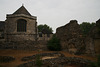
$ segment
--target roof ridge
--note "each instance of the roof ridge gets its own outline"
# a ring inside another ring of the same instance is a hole
[[[19,9],[14,12],[13,15],[16,14],[23,14],[31,16],[31,15],[24,6],[23,4]]]

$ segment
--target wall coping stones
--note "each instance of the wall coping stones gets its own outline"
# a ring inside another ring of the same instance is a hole
[[[37,55],[41,57],[41,58],[44,57],[48,57],[46,56],[51,57],[64,57],[64,55],[60,53],[57,52],[53,53],[42,53],[30,56],[24,57],[20,60],[25,61],[32,60],[33,59],[34,60],[37,56]]]

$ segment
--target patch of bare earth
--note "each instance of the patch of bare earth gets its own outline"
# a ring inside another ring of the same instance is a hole
[[[56,51],[35,51],[21,50],[17,50],[7,49],[5,50],[0,50],[0,56],[13,56],[15,59],[16,60],[11,62],[5,63],[0,63],[0,66],[5,67],[15,67],[19,65],[20,64],[22,64],[27,62],[29,61],[21,61],[22,58],[26,56],[30,56],[41,53],[51,53]],[[66,52],[61,51],[59,52],[63,54],[67,57],[78,57],[91,60],[95,61],[96,59],[96,58],[88,56],[79,56],[70,54]],[[56,57],[44,57],[41,59],[47,59],[54,58]]]

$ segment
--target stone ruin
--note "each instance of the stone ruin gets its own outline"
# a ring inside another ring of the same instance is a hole
[[[45,31],[47,30],[43,30],[40,32],[38,32],[37,19],[37,17],[36,16],[32,16],[23,5],[21,7],[13,13],[11,14],[7,14],[6,16],[6,20],[4,21],[0,21],[0,42],[1,40],[9,42],[14,41],[12,42],[21,41],[42,41],[40,40],[44,41],[47,41],[52,37],[53,33],[51,32]]]
[[[99,49],[100,46],[100,42],[99,44],[100,40],[100,34],[98,33],[100,29],[99,26],[100,28],[100,21],[99,19],[96,23],[96,27],[95,25],[90,31],[86,37],[84,36],[83,35],[79,25],[77,22],[77,20],[71,20],[69,23],[56,29],[56,36],[60,39],[62,48],[63,51],[67,51],[73,54],[80,54],[84,53],[88,54],[92,55],[90,54],[94,55],[96,52],[96,54],[99,53],[100,55],[100,47]]]
[[[49,39],[51,39],[51,38],[53,34],[54,33],[49,32],[44,30],[45,31],[41,30],[44,32],[38,32],[37,23],[37,18],[36,16],[32,16],[23,5],[21,7],[13,13],[11,14],[7,14],[6,16],[6,20],[4,21],[0,21],[0,49],[23,49],[27,50],[25,49],[34,50],[47,50],[47,48],[46,44]],[[39,33],[41,33],[41,37],[40,35]]]
[[[80,67],[89,67],[89,63],[92,61],[84,59],[76,57],[64,57],[66,56],[61,53],[57,52],[53,53],[44,53],[30,56],[24,57],[23,56],[22,61],[29,61],[30,62],[28,62],[24,63],[17,66],[18,67],[38,67],[36,57],[39,56],[40,56],[41,64],[42,62],[41,67],[64,67],[68,66],[68,67],[71,65],[72,65]],[[43,57],[46,57],[44,60]],[[47,57],[51,57],[51,58],[47,58]],[[53,56],[55,58],[52,58]],[[29,60],[32,60],[30,61]],[[71,66],[72,67],[74,66]]]
[[[90,54],[93,53],[91,54],[97,53],[95,54],[100,54],[100,18],[97,22],[96,20],[96,25],[92,28],[88,34],[85,39],[86,51],[86,53]]]
[[[81,51],[82,53],[81,49],[84,49],[85,45],[84,46],[84,41],[82,35],[82,30],[81,32],[80,27],[76,20],[71,20],[70,23],[69,23],[64,26],[57,28],[56,33],[57,37],[61,40],[62,50],[67,51],[71,53],[77,53]]]
[[[10,49],[8,48],[15,49],[26,49],[24,50],[28,49],[37,50],[37,49],[42,50],[48,50],[46,44],[48,40],[52,38],[53,33],[47,32],[38,32],[37,27],[37,18],[36,16],[32,16],[27,10],[24,6],[21,6],[19,9],[12,14],[7,14],[7,16],[5,21],[0,21],[0,49]],[[85,38],[82,34],[82,32],[78,23],[77,24],[77,20],[71,20],[70,23],[67,24],[61,27],[57,28],[56,33],[57,37],[60,39],[62,48],[63,51],[67,51],[73,54],[87,53],[88,54],[100,54],[100,48],[99,50],[100,44],[100,19],[96,22],[96,26],[93,27]]]

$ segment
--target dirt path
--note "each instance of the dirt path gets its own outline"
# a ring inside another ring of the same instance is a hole
[[[26,56],[30,56],[40,53],[50,53],[55,51],[34,51],[20,50],[12,50],[8,49],[10,50],[6,49],[8,50],[0,50],[0,56],[11,56],[15,57],[15,61],[14,61],[7,63],[0,63],[1,66],[4,67],[15,67],[20,64],[25,63],[24,61],[21,61],[21,57],[22,58]],[[63,52],[59,51],[62,53],[67,57],[78,57],[87,59],[95,61],[96,59],[93,57],[84,56],[80,56],[72,55],[66,52]],[[27,60],[27,62],[28,62],[28,61]]]

